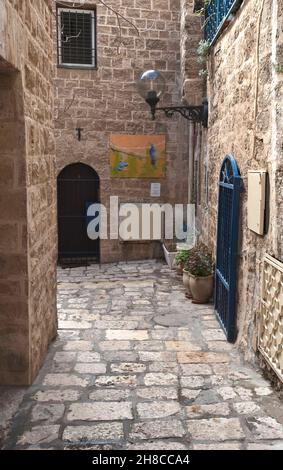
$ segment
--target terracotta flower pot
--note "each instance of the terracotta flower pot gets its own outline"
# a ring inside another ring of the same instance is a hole
[[[183,284],[186,290],[186,297],[188,298],[192,298],[192,293],[190,287],[190,276],[189,272],[184,269],[183,270]]]
[[[206,277],[198,277],[194,276],[191,274],[189,274],[189,283],[190,289],[192,294],[193,302],[201,304],[208,303],[211,298],[213,293],[214,277],[215,276],[211,275]]]

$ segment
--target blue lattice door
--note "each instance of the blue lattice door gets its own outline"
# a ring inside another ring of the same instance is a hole
[[[242,186],[242,181],[236,161],[232,156],[228,155],[224,159],[221,168],[219,182],[219,197],[218,220],[217,243],[216,269],[215,272],[215,309],[216,315],[224,331],[229,342],[235,342],[237,333],[236,330],[236,306],[237,272],[238,242],[239,222],[240,200],[240,194]]]

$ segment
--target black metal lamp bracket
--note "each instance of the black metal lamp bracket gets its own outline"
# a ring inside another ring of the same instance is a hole
[[[187,106],[165,107],[160,107],[156,108],[156,111],[163,111],[167,117],[171,117],[177,113],[181,115],[186,119],[193,122],[201,123],[205,127],[207,127],[208,121],[208,104],[207,100],[204,100],[202,105],[196,106]]]
[[[203,99],[203,104],[198,106],[185,106],[163,107],[156,107],[159,101],[157,97],[151,96],[146,100],[150,107],[151,108],[152,120],[155,120],[156,111],[163,111],[167,117],[171,117],[177,113],[181,115],[186,119],[193,122],[201,123],[206,128],[208,124],[208,103],[207,99]]]

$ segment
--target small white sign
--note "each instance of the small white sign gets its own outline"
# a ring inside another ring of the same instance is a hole
[[[159,183],[151,183],[151,191],[150,193],[151,197],[160,197],[161,191],[161,184]]]

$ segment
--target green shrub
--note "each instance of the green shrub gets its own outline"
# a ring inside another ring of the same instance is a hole
[[[205,277],[213,274],[213,265],[212,256],[207,247],[207,246],[202,243],[200,243],[190,250],[190,254],[185,264],[185,268],[188,272],[194,276],[199,277]]]
[[[187,263],[189,255],[189,250],[182,250],[178,252],[175,259],[177,266],[184,265]]]

